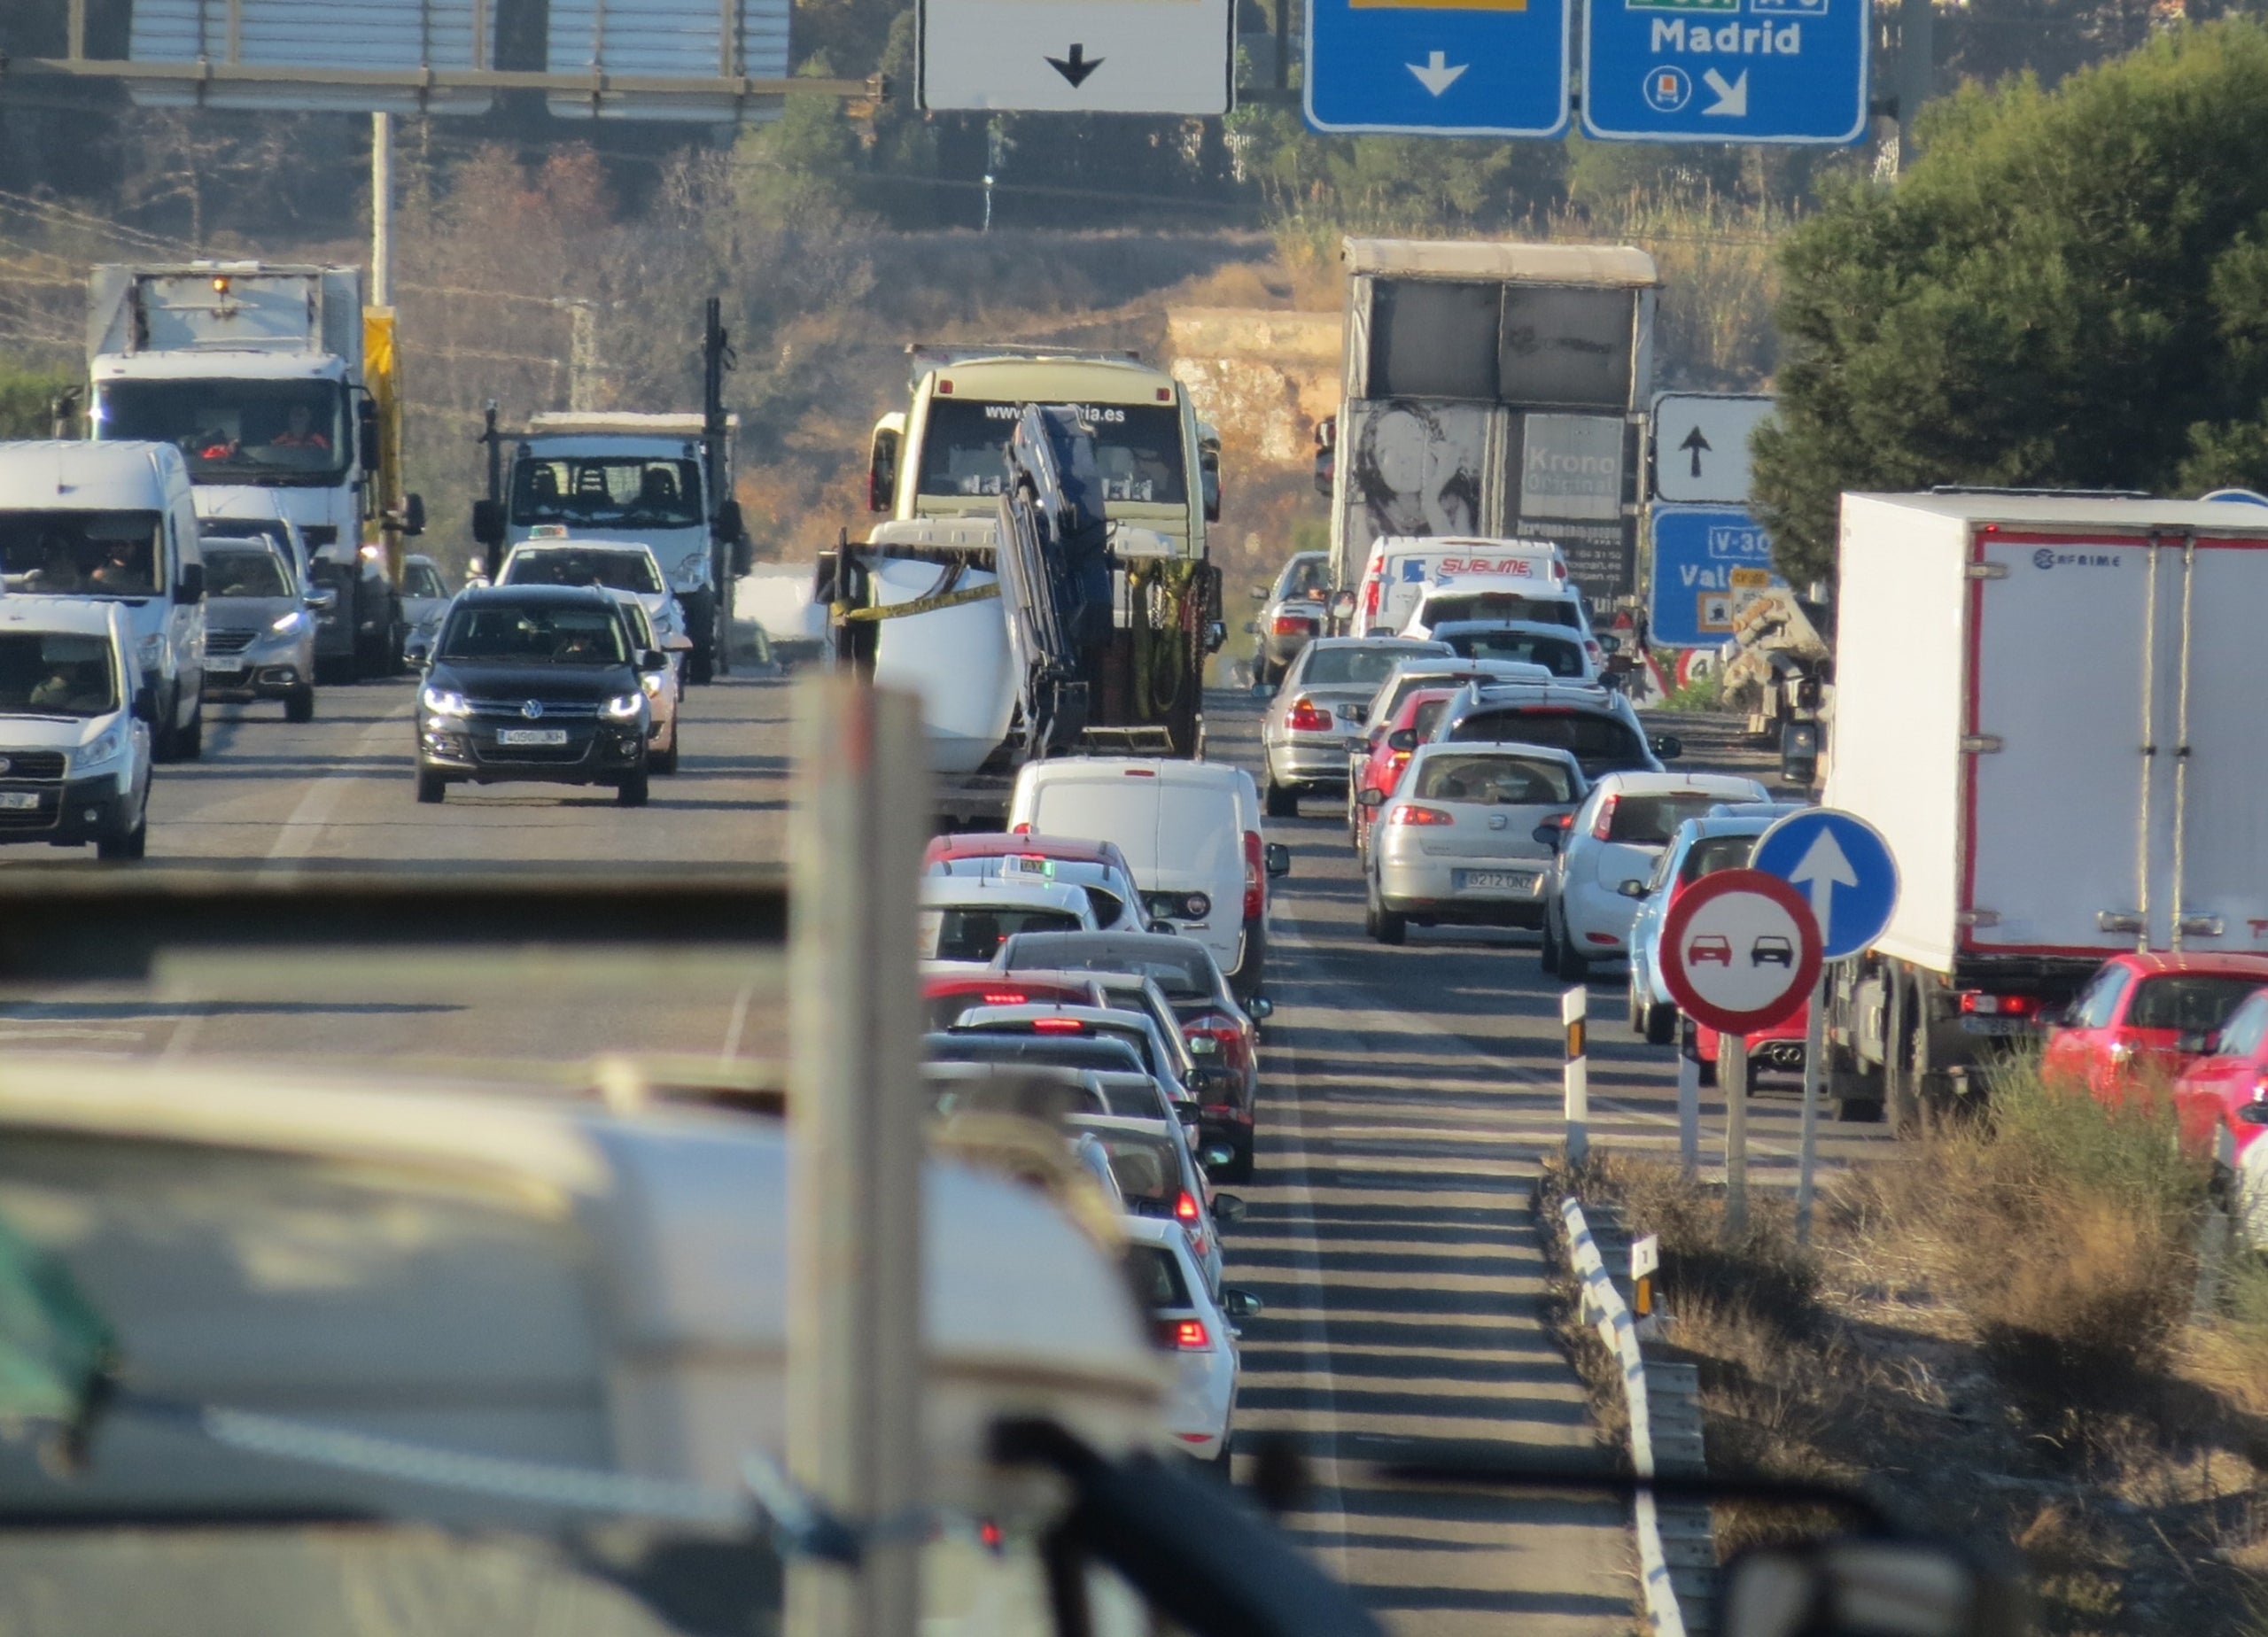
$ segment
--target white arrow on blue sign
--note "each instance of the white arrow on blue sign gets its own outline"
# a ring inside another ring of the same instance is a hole
[[[1308,9],[1304,112],[1310,125],[1321,131],[1556,138],[1571,123],[1572,0],[1310,0]]]
[[[1871,0],[1592,0],[1586,9],[1581,123],[1585,136],[1604,140],[1847,144],[1861,139],[1868,129]]]
[[[1788,881],[1807,897],[1820,931],[1823,959],[1850,958],[1871,945],[1888,927],[1899,895],[1899,874],[1887,842],[1873,826],[1852,814],[1835,809],[1806,809],[1779,820],[1758,840],[1750,867]]]

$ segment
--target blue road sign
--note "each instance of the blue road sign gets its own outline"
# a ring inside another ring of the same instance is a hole
[[[1886,841],[1873,826],[1850,813],[1832,809],[1807,809],[1780,819],[1758,841],[1750,867],[1786,881],[1806,896],[1820,930],[1822,958],[1832,960],[1857,954],[1874,943],[1886,928],[1896,904],[1899,885],[1898,868]]]
[[[1652,555],[1650,636],[1654,646],[1672,648],[1715,648],[1731,638],[1733,614],[1748,591],[1787,583],[1773,571],[1769,538],[1746,512],[1736,508],[1656,503],[1650,509]]]
[[[1609,140],[1847,144],[1861,139],[1868,127],[1871,0],[1591,0],[1586,9],[1581,126],[1586,136]]]
[[[1317,130],[1554,138],[1566,131],[1571,117],[1572,0],[1311,0],[1307,9],[1305,112]]]

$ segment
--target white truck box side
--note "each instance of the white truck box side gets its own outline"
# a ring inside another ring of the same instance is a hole
[[[1878,947],[1883,952],[1938,971],[1950,970],[1955,942],[1961,842],[1962,759],[1958,749],[1964,719],[1965,555],[1969,529],[1959,520],[1910,508],[1893,497],[1852,494],[1843,500],[1836,671],[1836,724],[1824,801],[1873,822],[1888,841],[1902,876],[1899,906]]]

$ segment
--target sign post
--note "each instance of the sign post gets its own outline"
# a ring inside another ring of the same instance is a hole
[[[1751,867],[1802,891],[1816,928],[1823,960],[1849,959],[1873,943],[1886,928],[1896,906],[1899,886],[1899,870],[1885,838],[1867,821],[1837,809],[1812,809],[1788,815],[1760,836],[1751,857]],[[1823,967],[1813,989],[1806,1036],[1796,1225],[1799,1241],[1808,1241],[1814,1202],[1817,1129],[1826,1048],[1823,1018],[1827,982]]]
[[[1822,955],[1817,924],[1804,896],[1787,880],[1753,869],[1737,869],[1704,876],[1674,902],[1665,918],[1660,939],[1663,982],[1685,1014],[1720,1034],[1719,1075],[1727,1102],[1726,1232],[1737,1237],[1746,1227],[1746,1034],[1780,1023],[1793,1013],[1817,981]]]

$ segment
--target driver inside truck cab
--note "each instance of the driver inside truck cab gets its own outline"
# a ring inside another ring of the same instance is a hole
[[[326,435],[313,426],[313,413],[305,402],[292,402],[287,408],[285,427],[268,440],[270,447],[328,451],[331,446]]]

